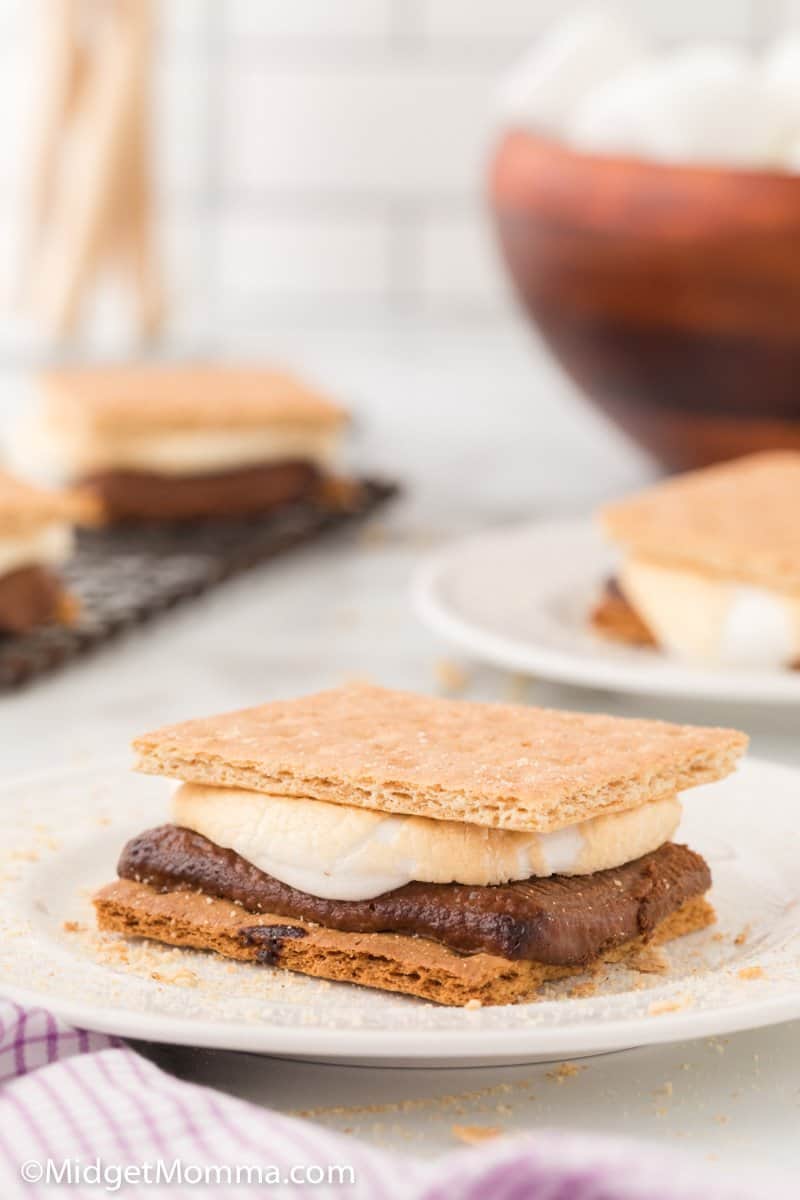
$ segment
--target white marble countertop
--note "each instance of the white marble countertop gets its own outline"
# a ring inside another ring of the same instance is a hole
[[[353,454],[358,463],[402,479],[407,494],[360,536],[339,536],[251,574],[46,681],[0,700],[3,775],[123,753],[131,735],[164,722],[316,689],[354,676],[424,691],[440,687],[440,662],[455,657],[415,621],[406,596],[409,576],[421,552],[461,532],[525,517],[579,511],[650,478],[654,468],[578,399],[528,335],[515,326],[419,328],[399,321],[391,326],[283,331],[229,351],[293,362],[355,404],[359,418]],[[581,1074],[558,1083],[545,1065],[444,1071],[340,1067],[171,1051],[168,1059],[183,1072],[282,1110],[337,1109],[318,1118],[375,1142],[429,1155],[454,1146],[452,1124],[488,1124],[516,1130],[547,1124],[639,1135],[688,1148],[719,1162],[768,1158],[774,1164],[800,1168],[800,1145],[794,1135],[800,1113],[800,1042],[797,1025],[784,1026],[715,1041],[639,1050],[587,1060]],[[796,711],[618,696],[531,681],[525,695],[533,702],[693,721],[739,724],[752,734],[754,753],[788,762],[800,762]],[[461,661],[469,698],[504,698],[520,686],[504,672]],[[29,385],[18,373],[0,377],[0,416],[7,421],[28,401]]]

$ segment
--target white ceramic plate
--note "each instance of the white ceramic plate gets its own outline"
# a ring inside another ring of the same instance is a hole
[[[604,544],[588,519],[541,522],[486,532],[455,543],[423,562],[412,585],[413,604],[422,621],[459,649],[475,657],[512,670],[577,685],[643,694],[731,700],[746,702],[800,704],[800,671],[764,671],[699,667],[671,659],[656,650],[619,645],[593,634],[587,623],[588,612],[614,565],[613,552]]]
[[[570,1057],[652,1043],[713,1035],[800,1017],[800,872],[800,834],[796,833],[800,772],[751,760],[734,779],[692,792],[681,836],[710,859],[719,926],[677,941],[668,950],[669,974],[643,974],[615,967],[594,996],[568,998],[569,985],[552,986],[543,1002],[468,1012],[214,957],[94,932],[89,896],[97,886],[112,879],[121,845],[128,837],[164,820],[169,785],[114,765],[53,773],[3,785],[0,793],[0,994],[43,1006],[77,1025],[153,1041],[313,1058],[413,1065],[496,1063]]]

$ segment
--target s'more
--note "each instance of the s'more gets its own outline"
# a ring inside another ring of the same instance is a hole
[[[108,521],[175,521],[260,515],[316,495],[334,466],[347,415],[338,404],[290,374],[274,370],[216,365],[178,365],[147,368],[127,366],[52,370],[41,377],[43,405],[32,446],[62,478],[94,493]]]
[[[74,546],[74,522],[92,520],[92,504],[80,495],[43,489],[0,470],[0,635],[23,635],[41,626],[53,623],[70,623],[77,612],[77,603],[69,594],[60,576],[60,569],[71,556]]]
[[[591,614],[594,629],[612,639],[638,645],[654,645],[687,661],[768,669],[800,666],[800,452],[767,452],[679,476],[604,509],[599,518],[606,537],[620,549],[620,565]]]
[[[134,741],[138,770],[180,781],[172,797],[172,821],[133,838],[122,851],[117,879],[94,897],[99,928],[253,963],[409,995],[448,1005],[505,1004],[536,999],[543,984],[617,958],[646,942],[662,943],[711,924],[710,868],[698,853],[672,840],[681,818],[681,793],[731,773],[747,744],[745,735],[735,731],[499,704],[481,704],[355,685],[164,728]]]

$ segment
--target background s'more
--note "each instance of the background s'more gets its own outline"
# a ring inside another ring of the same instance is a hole
[[[95,494],[108,521],[173,521],[266,514],[284,504],[312,497],[333,467],[347,415],[340,406],[294,376],[274,369],[210,365],[126,366],[50,370],[41,377],[43,404],[32,445],[65,480],[78,483]]]
[[[747,744],[737,731],[498,704],[478,704],[357,685],[165,728],[135,740],[138,770],[181,781],[173,797],[172,823],[145,832],[128,843],[118,865],[119,878],[94,897],[100,929],[221,953],[232,958],[417,996],[449,1005],[501,1004],[534,999],[543,983],[620,956],[644,941],[663,942],[704,927],[715,918],[707,897],[711,874],[701,855],[671,840],[681,818],[681,792],[731,773]]]
[[[800,536],[797,531],[800,508],[800,452],[782,451],[758,454],[679,476],[604,509],[599,516],[605,534],[621,551],[620,567],[591,616],[594,627],[607,636],[633,644],[653,644],[688,660],[767,669],[800,666]]]
[[[55,622],[68,623],[75,614],[76,606],[59,576],[59,569],[72,555],[74,539],[73,530],[75,522],[92,520],[93,510],[90,500],[80,495],[43,489],[0,470],[0,635],[24,634],[40,626]]]

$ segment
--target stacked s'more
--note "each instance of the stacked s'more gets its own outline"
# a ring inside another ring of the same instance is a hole
[[[591,615],[594,628],[612,639],[638,645],[652,645],[691,662],[769,669],[800,666],[800,535],[797,528],[800,509],[800,452],[767,452],[679,476],[606,508],[599,516],[605,534],[621,551],[619,568]]]
[[[347,416],[337,404],[291,375],[268,369],[180,365],[149,368],[123,367],[54,370],[42,376],[43,406],[30,447],[66,480],[94,493],[107,521],[174,521],[258,515],[315,495],[331,469]]]
[[[663,942],[711,923],[709,867],[697,853],[671,840],[680,820],[682,790],[726,776],[745,749],[746,737],[738,732],[514,706],[455,701],[358,685],[160,729],[135,741],[138,769],[182,781],[173,796],[172,822],[143,833],[124,847],[116,880],[94,897],[100,928],[322,977],[413,995],[450,1005],[501,1004],[534,998],[542,984],[616,956],[645,941]]]
[[[82,496],[42,489],[0,470],[0,635],[20,635],[50,623],[69,623],[77,612],[77,604],[68,593],[60,577],[59,569],[71,556],[74,541],[73,528],[75,522],[92,520],[92,505]]]

